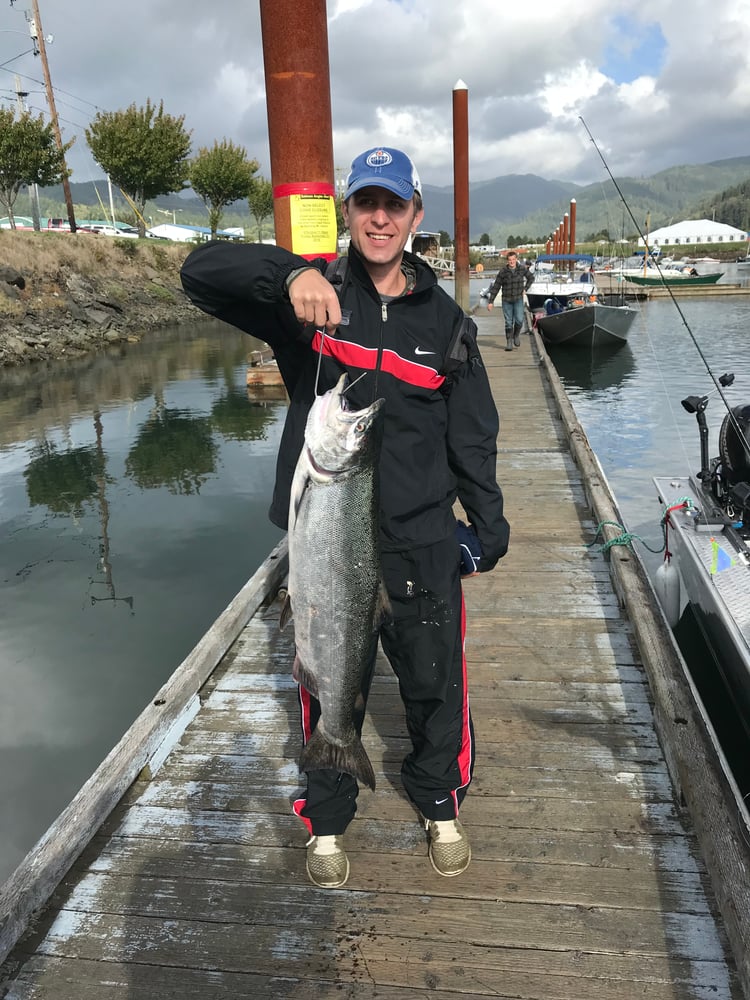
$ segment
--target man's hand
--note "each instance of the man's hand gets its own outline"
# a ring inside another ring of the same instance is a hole
[[[302,272],[293,279],[288,289],[288,295],[297,319],[302,323],[314,326],[318,329],[324,328],[331,333],[341,322],[341,311],[338,297],[333,287],[317,269],[311,268]]]
[[[489,311],[493,310],[494,304],[493,302],[488,302],[487,305],[488,312]]]

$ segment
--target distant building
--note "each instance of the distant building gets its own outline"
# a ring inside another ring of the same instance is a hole
[[[649,246],[678,246],[682,245],[734,243],[746,242],[746,232],[733,226],[705,219],[700,220],[688,220],[653,231],[648,236]],[[644,240],[639,237],[638,246],[644,246]]]
[[[411,241],[411,251],[417,254],[433,257],[441,256],[440,233],[436,233],[420,231],[413,234]]]

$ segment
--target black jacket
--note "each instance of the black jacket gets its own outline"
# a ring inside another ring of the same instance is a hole
[[[409,293],[384,304],[356,251],[351,247],[340,297],[343,321],[334,335],[323,338],[319,393],[331,388],[345,369],[353,380],[366,373],[347,395],[353,407],[362,408],[381,396],[385,399],[385,427],[380,470],[382,548],[387,551],[405,550],[449,538],[456,531],[452,505],[458,496],[482,544],[481,570],[490,569],[508,548],[509,526],[503,515],[503,495],[496,481],[496,448],[499,420],[475,340],[475,324],[466,322],[462,309],[438,286],[434,273],[419,257],[405,253],[405,261],[417,280]],[[277,461],[277,476],[269,518],[282,529],[286,526],[291,482],[303,441],[306,418],[315,393],[321,336],[297,321],[285,291],[285,280],[293,270],[311,263],[325,272],[325,260],[307,261],[277,246],[209,241],[191,253],[182,267],[182,283],[187,294],[200,309],[270,343],[291,398]],[[464,344],[455,344],[461,330]]]
[[[488,301],[493,302],[499,291],[502,291],[503,301],[512,302],[520,300],[533,282],[535,277],[528,268],[518,263],[515,268],[505,267],[499,271],[490,288]]]

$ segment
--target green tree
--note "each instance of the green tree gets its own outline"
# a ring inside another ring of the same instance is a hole
[[[134,103],[124,111],[98,113],[85,133],[88,144],[96,161],[128,198],[137,214],[139,234],[145,236],[144,208],[147,200],[182,189],[187,182],[189,173],[190,133],[184,128],[184,116],[174,117],[164,112],[162,101],[157,108],[148,99],[145,107],[137,108]]]
[[[259,166],[258,160],[248,160],[246,150],[225,139],[220,143],[216,140],[212,149],[204,147],[200,149],[196,158],[191,161],[188,178],[191,186],[207,207],[212,238],[215,238],[225,207],[240,199],[249,197],[253,186],[253,177]]]
[[[41,113],[37,119],[24,112],[16,121],[14,110],[0,107],[0,202],[7,210],[11,228],[15,228],[13,207],[22,186],[35,184],[46,186],[59,183],[65,175],[64,155],[73,143],[67,143],[61,151],[57,146],[51,125],[44,125]]]
[[[450,235],[444,230],[440,230],[440,247],[449,247],[452,245],[452,241]]]
[[[258,227],[258,241],[262,242],[262,222],[273,215],[274,206],[273,201],[273,188],[271,182],[262,177],[253,178],[252,185],[248,197],[248,203],[250,212]]]

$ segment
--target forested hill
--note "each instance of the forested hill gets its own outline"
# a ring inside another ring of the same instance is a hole
[[[535,174],[508,175],[470,185],[470,235],[473,240],[486,232],[497,245],[505,245],[509,235],[541,239],[554,231],[575,197],[578,239],[607,231],[611,239],[634,236],[649,216],[651,229],[687,218],[712,218],[750,231],[750,156],[705,163],[673,167],[643,178],[617,178],[627,208],[603,169],[601,182],[584,186],[557,180],[548,180]],[[424,230],[454,234],[454,203],[453,188],[424,185],[425,208]],[[206,224],[206,208],[199,199],[186,192],[159,197],[152,207],[153,223],[162,222],[174,212],[176,221]],[[108,203],[106,181],[70,184],[75,205],[92,207],[98,217],[101,203]],[[224,213],[223,225],[251,226],[247,205],[238,202]],[[49,215],[66,215],[61,187],[41,191]],[[127,211],[125,201],[116,195],[116,208]],[[16,214],[29,214],[19,197]]]
[[[703,201],[695,217],[714,217],[720,221],[744,230],[750,233],[750,179],[725,190],[718,196]]]
[[[596,184],[579,187],[574,196],[576,200],[576,228],[579,239],[606,231],[611,239],[632,238],[640,230],[645,230],[648,217],[651,230],[688,218],[708,218],[749,229],[750,191],[742,204],[741,188],[750,185],[750,155],[706,164],[674,167],[644,178],[616,178],[622,199],[609,177]],[[553,232],[569,208],[569,199],[561,199],[513,220],[488,220],[490,225],[481,228],[505,244],[508,235],[542,236]],[[472,234],[477,225],[472,211]]]

